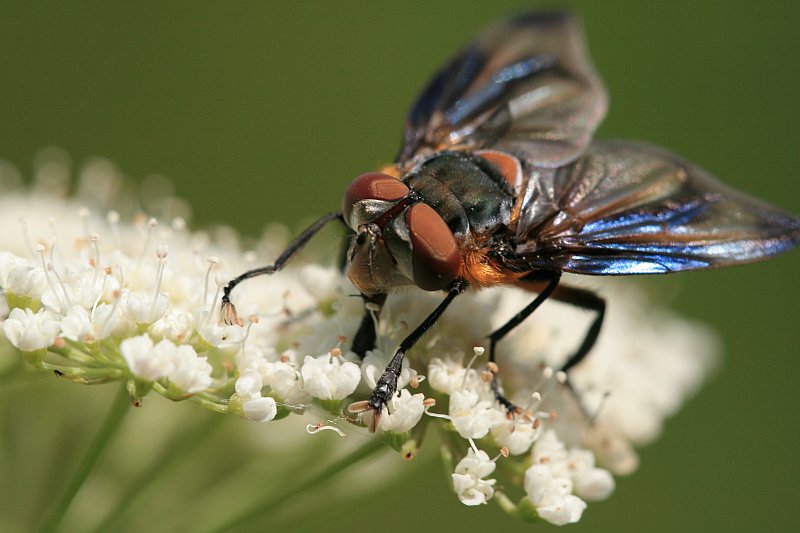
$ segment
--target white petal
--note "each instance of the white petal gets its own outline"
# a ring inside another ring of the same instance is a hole
[[[277,413],[277,406],[275,400],[270,397],[261,397],[246,401],[243,405],[243,410],[246,417],[251,420],[259,422],[265,422],[273,420]]]
[[[555,525],[564,525],[577,522],[579,521],[587,505],[583,500],[573,495],[568,495],[559,501],[547,506],[537,508],[538,515],[545,520]]]
[[[534,464],[547,464],[549,469],[556,472],[557,475],[567,475],[567,462],[568,452],[564,444],[559,439],[555,431],[551,430],[546,430],[536,441],[532,450],[532,458]]]
[[[14,346],[23,351],[31,351],[40,350],[52,345],[60,329],[60,323],[52,313],[43,309],[34,314],[30,309],[14,308],[3,324],[3,331],[5,335]]]
[[[488,401],[479,399],[478,393],[472,390],[456,390],[451,395],[449,413],[452,423],[459,435],[466,439],[480,439],[487,435],[494,424],[504,418],[503,414]]]
[[[484,504],[493,497],[494,491],[493,486],[496,480],[487,480],[479,479],[469,475],[453,473],[451,476],[453,483],[454,489],[462,503],[469,506],[474,506]]]
[[[566,496],[572,493],[573,483],[568,477],[554,475],[553,471],[549,464],[535,464],[526,471],[524,479],[524,486],[528,499],[537,507],[549,506],[557,503]]]
[[[89,342],[95,340],[94,328],[90,319],[88,311],[79,305],[73,305],[61,321],[61,330],[64,337],[77,342]]]
[[[609,497],[615,488],[615,482],[613,477],[610,472],[604,469],[596,468],[592,468],[584,472],[581,476],[574,479],[575,487],[575,493],[582,498],[589,501],[596,501],[603,500]]]
[[[132,373],[138,377],[147,381],[154,381],[163,377],[173,368],[172,354],[175,346],[167,341],[161,341],[157,350],[149,336],[142,335],[123,340],[120,345],[120,351]]]
[[[464,374],[465,370],[462,363],[449,359],[432,358],[428,365],[427,374],[428,381],[430,385],[434,390],[448,394],[452,394],[456,389],[460,388],[461,384],[464,380]]]
[[[260,373],[253,369],[246,369],[236,381],[235,386],[236,394],[244,401],[261,397],[262,382],[262,377]]]
[[[91,318],[94,335],[96,340],[102,340],[110,336],[118,322],[118,318],[115,306],[110,304],[100,304],[95,308]]]
[[[389,415],[380,417],[381,429],[384,431],[398,433],[404,433],[411,430],[419,421],[422,417],[424,413],[424,394],[416,394],[412,395],[407,389],[403,389],[399,395],[395,395],[390,402]]]
[[[40,298],[46,286],[46,279],[41,268],[35,267],[30,265],[20,264],[11,268],[7,275],[6,288],[10,293],[21,296],[29,296],[33,298]]]
[[[480,450],[476,453],[472,448],[469,448],[467,454],[456,466],[454,470],[457,473],[470,475],[481,478],[485,477],[493,472],[496,466],[495,462],[491,460],[485,451]]]
[[[361,378],[361,372],[357,364],[349,362],[342,362],[339,357],[335,357],[325,354],[316,358],[309,356],[305,357],[301,372],[304,384],[304,390],[313,397],[328,400],[340,400],[354,392]]]
[[[525,421],[518,417],[512,420],[502,420],[491,427],[491,432],[493,437],[500,446],[505,446],[511,455],[521,455],[529,450],[541,431],[541,427],[534,429],[533,423],[529,421]]]
[[[290,362],[276,361],[278,362],[269,362],[264,365],[262,371],[264,382],[267,385],[286,403],[301,405],[311,401],[311,396],[304,391],[303,386],[303,382],[300,373],[294,364]]]
[[[177,347],[173,356],[173,369],[169,372],[167,376],[174,385],[189,393],[195,393],[207,388],[212,384],[211,374],[213,370],[206,357],[199,357],[193,347],[188,345],[181,345]]]

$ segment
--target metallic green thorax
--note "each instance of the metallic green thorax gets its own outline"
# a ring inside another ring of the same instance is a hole
[[[466,153],[448,152],[426,162],[416,171],[407,176],[403,181],[426,203],[435,209],[448,225],[456,236],[460,238],[468,234],[494,234],[505,229],[510,222],[513,200],[513,192],[509,184],[496,168],[482,158]]]

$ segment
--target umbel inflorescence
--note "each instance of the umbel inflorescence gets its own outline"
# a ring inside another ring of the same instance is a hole
[[[336,267],[298,262],[274,276],[256,280],[237,292],[237,305],[245,326],[223,326],[219,320],[220,291],[232,275],[271,261],[285,244],[284,232],[272,227],[251,250],[242,250],[234,231],[224,228],[199,233],[188,228],[184,203],[165,195],[149,198],[146,215],[112,165],[97,159],[80,172],[75,194],[67,195],[69,171],[58,152],[41,157],[31,188],[15,187],[15,172],[7,165],[0,166],[0,223],[4,229],[0,238],[1,334],[36,368],[80,384],[124,383],[134,404],[146,404],[147,395],[157,394],[266,424],[263,431],[286,431],[277,419],[307,414],[309,435],[328,429],[345,436],[370,422],[358,414],[402,336],[437,304],[438,296],[412,289],[392,295],[377,322],[378,347],[361,360],[348,349],[364,308],[355,290]],[[379,418],[379,436],[406,458],[412,457],[433,425],[441,432],[444,456],[451,464],[453,489],[465,505],[479,505],[494,499],[513,514],[563,524],[579,521],[588,501],[606,499],[614,489],[614,475],[631,473],[638,465],[633,447],[655,439],[663,423],[701,383],[714,361],[715,341],[704,328],[652,307],[629,285],[592,282],[610,301],[605,328],[594,351],[569,377],[554,371],[579,342],[590,317],[561,304],[548,302],[501,344],[498,367],[488,365],[484,354],[485,336],[524,306],[530,295],[514,289],[486,290],[465,295],[411,352],[388,412]],[[512,416],[495,401],[489,381],[497,371],[506,394],[523,412]]]

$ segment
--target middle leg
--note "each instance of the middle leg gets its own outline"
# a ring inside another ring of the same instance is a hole
[[[496,360],[496,349],[497,343],[535,311],[557,289],[561,276],[559,271],[538,273],[529,279],[521,278],[527,288],[527,283],[536,284],[538,290],[540,283],[546,283],[534,300],[510,319],[502,326],[489,335],[489,361],[494,364]],[[516,406],[502,394],[496,375],[493,371],[491,386],[497,401],[506,408],[508,412],[516,411]]]
[[[549,297],[555,300],[570,304],[583,309],[594,311],[596,315],[577,350],[567,358],[560,370],[567,373],[584,359],[595,344],[599,335],[605,315],[605,300],[592,291],[580,288],[558,285],[560,278],[560,273],[549,280],[546,285],[542,286],[545,281],[539,273],[534,277],[526,277],[521,279],[518,285],[523,288],[539,291],[539,295],[527,306],[513,317],[505,324],[489,336],[490,342],[490,351],[489,360],[495,363],[496,353],[496,345],[503,337],[524,320]],[[492,388],[498,401],[511,413],[516,407],[503,396],[495,375],[492,380]],[[567,384],[571,389],[571,384],[567,380]]]

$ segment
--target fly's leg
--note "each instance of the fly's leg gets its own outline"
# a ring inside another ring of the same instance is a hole
[[[347,232],[346,237],[342,240],[341,247],[339,252],[338,265],[340,270],[343,274],[346,273],[348,264],[348,252],[350,248],[353,238],[355,234],[349,227],[345,225]]]
[[[587,331],[581,344],[574,354],[570,356],[561,369],[565,373],[581,362],[586,356],[595,344],[600,332],[604,318],[606,306],[605,300],[590,290],[562,286],[553,296],[556,300],[571,304],[580,308],[596,312],[595,318]]]
[[[555,272],[537,273],[537,277],[536,281],[546,281],[547,285],[542,289],[533,301],[515,315],[507,322],[488,336],[489,342],[489,362],[496,365],[496,347],[497,343],[535,311],[547,298],[551,296],[556,289],[560,280],[561,273],[556,271]],[[517,408],[513,403],[504,396],[499,385],[496,372],[492,371],[492,376],[491,387],[497,401],[510,413],[516,412]]]
[[[221,318],[224,323],[228,325],[238,324],[242,326],[242,321],[238,316],[234,306],[230,300],[231,291],[240,283],[251,278],[263,275],[270,275],[283,269],[288,263],[307,243],[315,235],[329,222],[336,220],[343,222],[343,218],[340,212],[326,214],[313,223],[292,241],[284,252],[277,258],[273,264],[248,271],[231,280],[223,290]]]
[[[588,410],[583,404],[580,393],[573,386],[569,376],[569,371],[581,362],[587,355],[596,343],[604,319],[606,306],[605,300],[590,290],[563,286],[552,296],[556,300],[571,304],[577,307],[595,312],[596,316],[586,333],[580,346],[567,360],[561,368],[567,377],[565,384],[569,389],[576,401],[577,405],[586,416],[591,424],[598,414],[598,409]]]
[[[598,338],[604,318],[606,305],[605,300],[593,292],[589,290],[559,285],[560,273],[550,274],[537,272],[521,279],[517,284],[523,288],[538,290],[539,294],[531,303],[513,317],[503,326],[489,336],[490,344],[489,360],[494,363],[496,355],[496,344],[508,333],[528,317],[548,297],[577,307],[595,312],[596,316],[586,333],[579,347],[566,361],[560,370],[567,375],[566,384],[572,391],[582,410],[583,408],[579,395],[572,386],[568,378],[568,372],[583,360],[591,350]],[[516,406],[502,395],[496,376],[493,371],[491,386],[499,403],[512,413],[516,410]],[[542,288],[542,282],[548,283]]]
[[[445,298],[400,344],[398,349],[378,381],[372,392],[369,400],[352,404],[349,408],[351,412],[362,412],[372,410],[372,418],[369,429],[372,433],[377,429],[383,410],[397,390],[397,383],[402,369],[402,365],[406,352],[433,326],[456,297],[464,292],[468,285],[465,279],[457,279],[451,285]]]
[[[353,339],[351,350],[363,359],[367,351],[374,349],[376,344],[376,329],[375,318],[380,312],[386,300],[387,294],[381,294],[374,296],[370,296],[362,295],[365,306],[365,312],[359,327]]]

